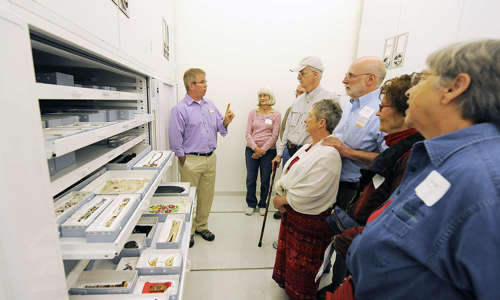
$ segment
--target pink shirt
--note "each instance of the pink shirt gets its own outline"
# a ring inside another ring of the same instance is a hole
[[[264,115],[256,113],[255,109],[249,112],[246,134],[247,146],[254,150],[259,147],[266,151],[270,149],[274,149],[278,136],[280,127],[281,119],[281,114],[275,110],[273,113]]]

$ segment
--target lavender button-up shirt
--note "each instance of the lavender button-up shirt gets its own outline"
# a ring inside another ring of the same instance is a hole
[[[169,141],[171,150],[175,153],[177,157],[182,157],[189,153],[208,153],[215,150],[217,145],[217,131],[223,136],[227,135],[227,130],[223,124],[223,117],[213,102],[203,97],[201,101],[197,102],[187,94],[184,99],[172,108],[169,124]]]

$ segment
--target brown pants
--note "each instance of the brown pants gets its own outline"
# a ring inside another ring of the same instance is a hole
[[[186,182],[190,182],[192,186],[196,187],[197,206],[195,214],[193,218],[193,224],[191,230],[191,234],[194,234],[195,230],[198,231],[208,229],[208,219],[212,204],[214,195],[216,170],[216,156],[214,152],[211,156],[206,156],[186,155],[186,159],[183,166],[180,169],[181,181]]]

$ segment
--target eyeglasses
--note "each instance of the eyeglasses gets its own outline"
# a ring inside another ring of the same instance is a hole
[[[194,81],[191,83],[196,84],[203,84],[201,85],[206,84],[209,82],[205,80],[203,80],[198,82]]]
[[[310,71],[306,71],[308,70],[304,71],[304,70],[299,72],[299,76],[303,77],[312,72]]]
[[[349,79],[349,80],[356,77],[364,75],[370,75],[374,73],[364,73],[356,74],[350,73],[346,73],[345,76],[345,78]]]
[[[393,105],[389,105],[379,104],[379,112],[381,112],[384,107],[395,107]]]

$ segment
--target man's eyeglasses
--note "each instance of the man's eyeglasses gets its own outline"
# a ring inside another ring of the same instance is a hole
[[[389,105],[379,104],[379,112],[381,112],[384,107],[395,107],[393,105]]]
[[[374,73],[364,73],[356,74],[350,73],[346,73],[345,76],[345,78],[349,79],[349,80],[356,77],[364,75],[370,75]]]
[[[203,80],[198,82],[194,81],[191,83],[196,84],[203,84],[201,85],[206,84],[209,82],[205,80]]]

